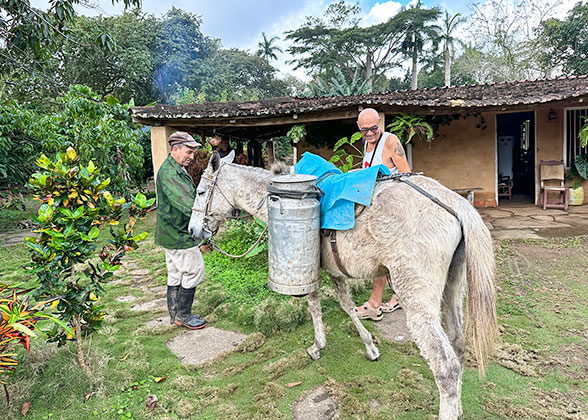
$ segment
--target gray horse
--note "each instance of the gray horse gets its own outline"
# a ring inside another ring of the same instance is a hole
[[[353,278],[371,278],[387,274],[406,314],[408,328],[434,375],[440,394],[439,419],[456,420],[461,414],[461,381],[464,364],[465,341],[462,331],[464,294],[467,298],[466,336],[472,343],[479,371],[483,374],[498,331],[496,318],[494,278],[495,265],[491,237],[480,216],[467,200],[432,179],[422,176],[412,176],[410,180],[452,208],[458,218],[403,182],[389,181],[377,183],[371,205],[358,215],[354,229],[338,232],[339,255],[343,266]],[[267,209],[259,204],[266,194],[266,187],[276,172],[224,162],[215,154],[211,159],[199,183],[189,229],[193,236],[199,239],[207,237],[229,218],[234,208],[241,209],[267,222]],[[344,274],[339,269],[333,258],[328,238],[322,238],[322,266],[330,274],[342,308],[349,315],[366,347],[366,357],[370,360],[378,359],[379,353],[370,333],[358,319]],[[306,351],[313,360],[318,359],[326,341],[318,292],[308,294],[308,308],[313,320],[315,336],[314,344]],[[441,326],[443,313],[445,329]]]

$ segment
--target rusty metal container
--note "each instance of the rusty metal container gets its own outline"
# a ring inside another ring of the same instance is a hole
[[[320,204],[318,200],[320,192],[315,185],[316,176],[296,174],[279,176],[273,179],[268,188],[268,255],[269,267],[268,284],[270,289],[276,292],[289,295],[302,296],[317,290],[320,285]]]

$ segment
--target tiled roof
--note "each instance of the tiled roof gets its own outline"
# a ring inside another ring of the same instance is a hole
[[[403,90],[384,93],[345,96],[306,98],[282,97],[243,102],[207,102],[200,104],[193,104],[173,106],[169,105],[158,105],[147,107],[136,107],[131,110],[133,119],[142,122],[164,120],[201,120],[235,118],[275,117],[310,112],[342,109],[359,106],[431,108],[446,112],[459,109],[478,110],[485,108],[512,107],[561,101],[581,97],[588,97],[588,76],[578,76],[574,77],[506,82],[413,90]]]

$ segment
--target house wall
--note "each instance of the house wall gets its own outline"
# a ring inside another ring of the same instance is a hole
[[[452,121],[449,125],[440,127],[436,138],[429,144],[418,141],[414,144],[412,151],[413,171],[422,172],[428,176],[436,179],[448,188],[455,189],[481,187],[482,191],[476,191],[474,197],[474,204],[478,207],[493,207],[497,206],[496,197],[496,190],[495,113],[483,113],[477,117],[473,116]],[[487,126],[484,130],[481,126]]]

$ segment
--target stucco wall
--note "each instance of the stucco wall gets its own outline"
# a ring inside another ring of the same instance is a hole
[[[495,197],[496,174],[495,159],[495,113],[484,113],[479,117],[470,116],[465,119],[454,120],[450,125],[440,127],[439,134],[432,142],[430,146],[423,142],[417,142],[413,147],[413,171],[422,172],[426,175],[436,179],[448,188],[455,189],[479,187],[484,189],[475,193],[475,205],[479,207],[492,207],[497,205]],[[482,124],[481,117],[483,117],[486,129],[477,126]]]

